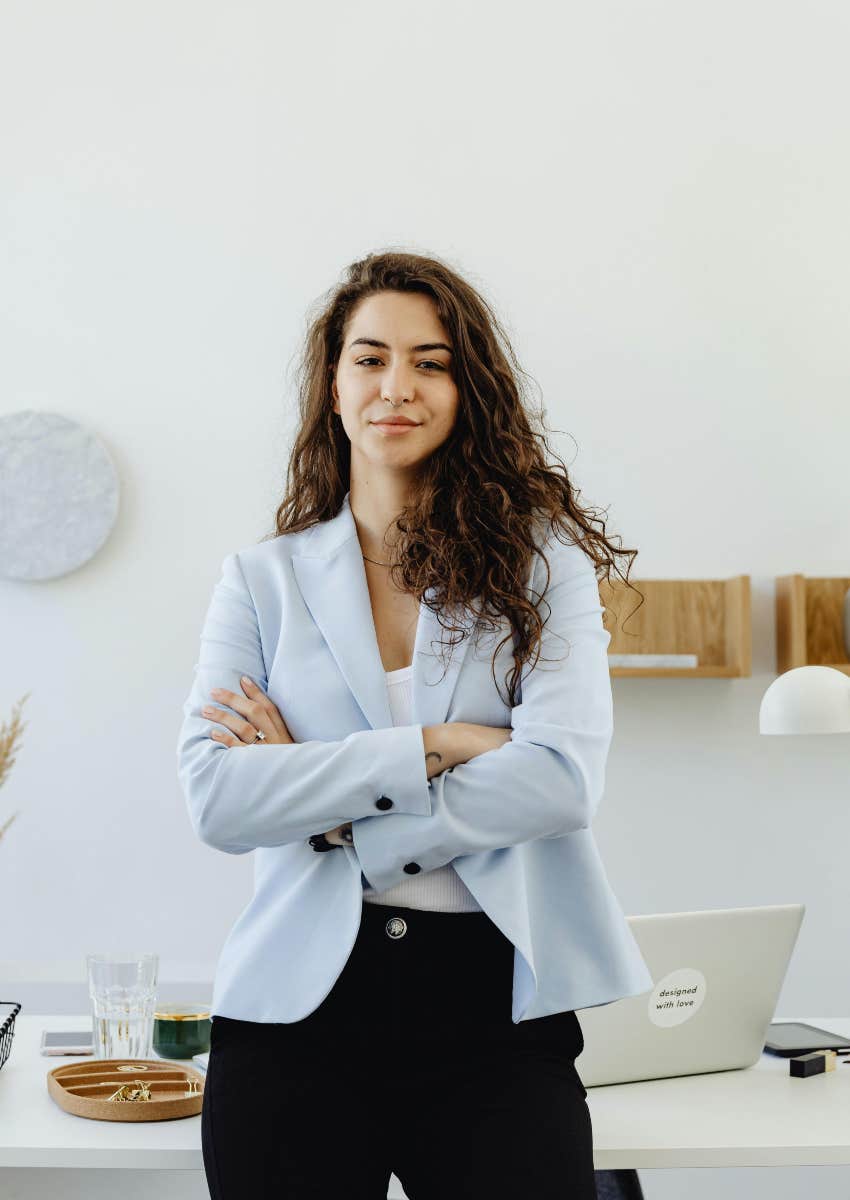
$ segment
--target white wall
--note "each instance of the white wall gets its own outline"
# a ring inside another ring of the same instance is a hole
[[[0,799],[0,817],[21,810],[0,851],[0,995],[50,1012],[43,980],[80,978],[86,951],[115,944],[157,948],[164,980],[205,999],[219,946],[250,894],[252,858],[222,855],[194,839],[176,776],[175,745],[206,607],[223,557],[268,533],[279,498],[293,418],[291,368],[311,303],[356,255],[392,244],[445,256],[485,291],[504,318],[523,363],[539,382],[557,447],[589,503],[608,508],[608,528],[639,549],[634,578],[752,576],[753,677],[741,680],[614,679],[615,732],[596,838],[626,913],[805,901],[808,910],[777,1013],[848,1014],[848,741],[840,738],[768,738],[757,735],[758,702],[774,675],[774,576],[850,574],[847,280],[850,272],[847,47],[850,11],[840,0],[601,3],[296,5],[155,0],[127,3],[4,0],[0,75],[3,303],[0,318],[0,414],[30,407],[63,413],[97,432],[117,461],[123,489],[118,527],[96,559],[66,578],[40,585],[0,582],[0,718],[29,690],[23,746]],[[752,1173],[725,1172],[723,1182],[755,1195]]]

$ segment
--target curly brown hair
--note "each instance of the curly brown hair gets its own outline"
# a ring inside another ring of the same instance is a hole
[[[526,594],[533,556],[540,551],[550,578],[549,564],[535,539],[541,520],[580,544],[596,566],[597,578],[610,579],[612,566],[625,584],[637,550],[616,548],[605,535],[605,521],[577,503],[580,492],[571,482],[564,462],[548,448],[542,409],[530,416],[523,370],[491,305],[469,282],[439,258],[398,250],[372,253],[348,266],[342,280],[315,303],[298,365],[299,428],[288,462],[285,496],[276,512],[276,528],[267,538],[305,529],[336,516],[350,487],[350,441],[334,410],[331,386],[350,320],[358,303],[368,296],[387,291],[420,293],[430,297],[453,345],[453,368],[459,397],[456,423],[449,437],[420,466],[410,500],[396,519],[398,560],[390,568],[394,585],[427,603],[426,590],[434,589],[429,606],[451,633],[466,631],[442,620],[445,611],[466,610],[482,628],[510,627],[493,654],[512,636],[514,667],[508,678],[508,704],[513,708],[525,663],[539,660],[544,622]],[[617,555],[629,559],[625,576],[616,565]]]

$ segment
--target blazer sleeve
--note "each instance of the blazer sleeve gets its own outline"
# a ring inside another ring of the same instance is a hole
[[[431,871],[462,855],[494,850],[535,839],[560,837],[590,826],[603,792],[607,756],[613,732],[613,705],[607,651],[612,636],[602,625],[603,612],[594,565],[580,545],[562,543],[553,536],[547,548],[550,576],[541,611],[544,623],[540,658],[523,677],[520,703],[511,710],[511,741],[430,778],[431,811],[428,816],[394,813],[378,819],[370,815],[352,822],[353,845],[363,873],[377,891],[384,891],[410,877],[405,867],[416,863],[421,871]]]
[[[177,744],[178,773],[194,831],[204,843],[232,854],[304,840],[352,819],[374,814],[388,815],[393,808],[408,815],[426,816],[431,810],[421,724],[355,732],[340,741],[310,740],[298,743],[229,747],[210,739],[217,723],[200,715],[204,704],[229,709],[209,694],[217,686],[242,695],[241,676],[246,675],[266,691],[267,683],[257,615],[237,554],[225,557],[202,630],[200,652],[192,688],[183,708],[184,717]],[[387,796],[393,801],[390,809],[376,804]]]

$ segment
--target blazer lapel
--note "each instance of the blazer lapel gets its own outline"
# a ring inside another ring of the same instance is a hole
[[[370,726],[375,729],[393,726],[386,681],[376,634],[364,564],[347,491],[338,515],[313,527],[302,552],[291,557],[295,579],[306,604]],[[443,630],[437,617],[422,600],[420,604],[413,651],[412,723],[425,726],[444,723],[475,620],[466,612],[455,623],[462,626],[466,635],[450,652],[448,640],[440,646]],[[428,599],[433,599],[433,589],[427,589]]]

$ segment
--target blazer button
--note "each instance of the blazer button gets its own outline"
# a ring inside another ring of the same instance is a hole
[[[421,868],[419,864],[415,862],[411,862],[404,865],[403,869],[405,873],[411,874],[415,874],[419,872]]]
[[[382,795],[376,802],[376,807],[382,810],[387,810],[391,808],[394,802],[389,798]]]

